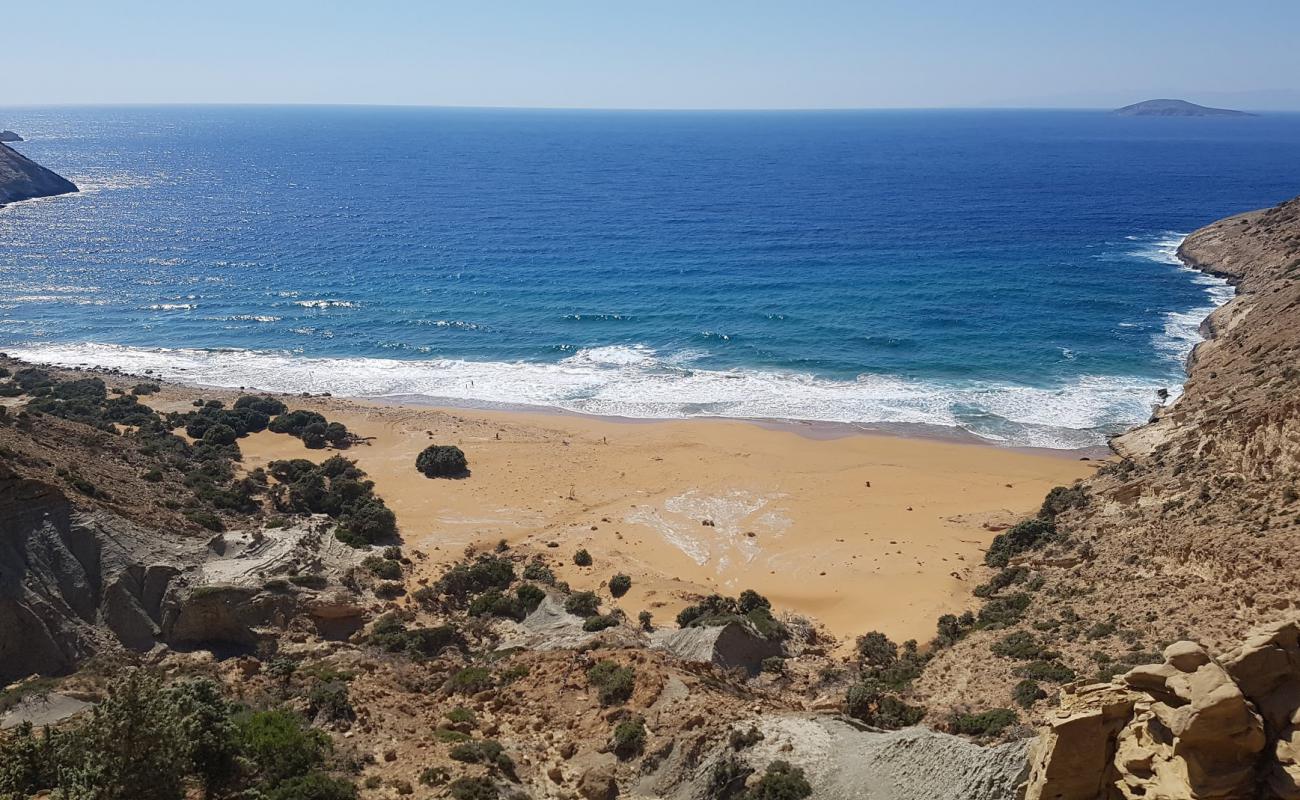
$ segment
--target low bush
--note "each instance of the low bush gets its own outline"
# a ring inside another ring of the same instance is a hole
[[[1054,523],[1049,519],[1035,518],[1022,521],[1006,531],[997,535],[994,539],[985,555],[985,564],[995,567],[1005,567],[1013,557],[1025,551],[1037,548],[1054,539],[1057,533]]]
[[[522,621],[527,613],[521,601],[515,596],[502,593],[496,590],[491,590],[475,597],[468,606],[468,613],[472,616],[493,616],[507,618]]]
[[[1076,676],[1075,671],[1058,661],[1037,660],[1015,669],[1015,674],[1027,679],[1057,683],[1066,683],[1074,680]]]
[[[612,596],[616,598],[620,598],[630,590],[632,583],[631,578],[625,574],[619,573],[612,577],[609,582],[609,589]]]
[[[602,659],[589,669],[587,673],[589,684],[597,690],[598,697],[602,706],[617,705],[627,701],[631,696],[635,688],[635,672],[632,668],[621,666],[614,662]]]
[[[643,718],[639,716],[633,716],[617,723],[613,731],[611,744],[612,750],[618,758],[625,760],[633,758],[641,754],[646,743],[647,733]]]
[[[401,565],[397,562],[377,556],[368,556],[362,562],[362,566],[377,577],[387,580],[400,580],[402,575]]]
[[[572,615],[586,618],[597,616],[600,601],[598,596],[592,591],[575,592],[567,598],[565,604],[565,611]]]
[[[453,800],[498,800],[499,793],[495,783],[488,777],[463,777],[452,781],[448,788],[448,793]]]
[[[415,464],[417,470],[428,478],[449,477],[463,476],[468,473],[468,465],[465,455],[459,447],[447,445],[431,445],[423,450],[417,457]]]
[[[987,735],[991,736],[999,734],[1007,727],[1017,721],[1017,714],[1013,710],[1005,708],[995,708],[977,714],[965,713],[956,714],[951,718],[949,726],[952,733],[976,736]]]
[[[450,749],[449,755],[451,759],[465,763],[478,764],[497,767],[507,771],[513,770],[514,764],[512,760],[504,751],[504,747],[498,742],[494,740],[481,740],[461,743]]]
[[[1017,704],[1026,709],[1031,708],[1037,700],[1044,699],[1047,695],[1037,682],[1031,679],[1025,679],[1016,684],[1012,693],[1013,698]]]
[[[494,684],[493,676],[486,667],[467,667],[456,672],[448,679],[447,686],[450,691],[461,694],[474,694],[492,688]]]
[[[763,774],[755,784],[743,793],[742,800],[802,800],[812,795],[812,789],[802,769],[782,760],[778,760],[770,763]]]
[[[575,554],[573,560],[575,565],[582,567],[587,567],[593,565],[593,559],[589,552],[585,549],[579,549]]]
[[[583,630],[589,632],[596,632],[610,628],[615,627],[619,624],[619,619],[615,614],[591,616],[584,620],[583,626]]]

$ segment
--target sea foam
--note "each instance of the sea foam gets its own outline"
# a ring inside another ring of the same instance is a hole
[[[798,420],[865,424],[925,424],[963,429],[989,440],[1018,445],[1069,448],[1102,444],[1108,434],[1147,418],[1157,383],[1109,376],[1083,376],[1059,386],[1033,386],[991,382],[908,381],[894,376],[864,375],[854,380],[833,380],[791,371],[690,369],[643,346],[613,346],[585,349],[557,362],[484,362],[453,359],[311,358],[287,351],[152,349],[93,343],[28,345],[9,349],[11,356],[64,366],[94,366],[162,376],[185,384],[226,388],[247,387],[282,393],[325,392],[348,397],[418,397],[448,404],[549,407],[603,416],[656,419],[706,417]]]

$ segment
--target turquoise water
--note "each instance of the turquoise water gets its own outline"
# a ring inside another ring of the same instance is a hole
[[[193,383],[366,396],[418,395],[441,402],[546,406],[632,417],[734,416],[959,427],[995,441],[1061,447],[1088,445],[1147,417],[1159,387],[1176,390],[1200,319],[1231,290],[1178,264],[1172,253],[1183,234],[1226,214],[1274,203],[1300,191],[1300,115],[1245,119],[1119,119],[1095,111],[685,113],[277,107],[0,108],[0,122],[28,136],[21,150],[81,184],[82,194],[15,205],[0,212],[0,350],[53,362],[147,369]]]

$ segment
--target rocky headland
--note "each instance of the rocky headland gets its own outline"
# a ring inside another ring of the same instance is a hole
[[[11,130],[6,129],[4,130],[0,130],[0,143],[11,143],[24,141],[20,135]]]
[[[78,191],[77,187],[70,181],[35,162],[5,144],[0,144],[0,206],[24,200],[70,193]]]

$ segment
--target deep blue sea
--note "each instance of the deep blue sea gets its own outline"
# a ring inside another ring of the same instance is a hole
[[[0,108],[0,124],[28,137],[19,150],[79,183],[82,193],[0,209],[0,349],[32,359],[153,371],[191,383],[364,396],[418,395],[455,404],[535,405],[630,417],[728,416],[953,426],[1005,443],[1065,447],[1091,444],[1148,416],[1158,388],[1176,390],[1200,320],[1232,290],[1180,266],[1172,253],[1183,234],[1225,215],[1278,202],[1300,192],[1300,114],[1240,119],[1140,119],[1084,111],[612,112],[320,107]]]

